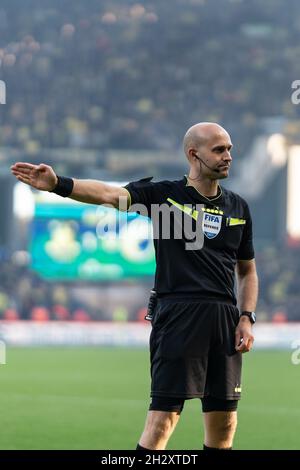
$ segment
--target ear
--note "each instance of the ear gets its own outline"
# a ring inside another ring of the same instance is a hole
[[[196,150],[192,148],[190,148],[188,152],[189,153],[189,157],[192,159],[198,159],[196,152]]]

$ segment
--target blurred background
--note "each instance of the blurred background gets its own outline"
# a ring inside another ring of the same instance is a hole
[[[148,341],[149,327],[144,318],[155,267],[154,254],[151,241],[133,236],[138,225],[146,234],[150,221],[133,214],[129,216],[129,233],[119,238],[126,217],[105,208],[81,204],[49,194],[35,192],[10,176],[10,165],[17,161],[51,164],[58,174],[80,178],[94,178],[121,185],[146,176],[153,176],[155,180],[180,178],[188,171],[181,145],[183,136],[189,126],[200,121],[217,121],[230,132],[234,145],[231,175],[225,186],[247,198],[253,215],[257,266],[260,280],[260,295],[257,311],[256,350],[281,349],[285,355],[248,359],[261,364],[266,360],[266,367],[290,367],[285,384],[300,384],[298,369],[290,365],[291,348],[300,346],[300,184],[300,105],[292,102],[292,82],[300,78],[300,13],[298,0],[152,0],[139,2],[128,0],[0,0],[0,80],[6,84],[6,104],[0,104],[0,338],[12,348],[12,365],[1,369],[2,376],[12,383],[27,366],[29,375],[35,369],[36,386],[50,390],[47,375],[30,346],[127,346],[126,350],[111,351],[115,359],[106,358],[104,362],[111,369],[110,361],[131,353],[130,371],[140,367],[145,396],[139,391],[141,412],[138,416],[137,429],[141,428],[148,390],[148,364],[144,349]],[[0,440],[0,448],[68,447],[133,448],[139,432],[134,429],[134,438],[128,441],[113,429],[99,437],[99,428],[95,425],[96,439],[84,443],[79,439],[41,440],[42,411],[35,419],[36,438],[25,438],[20,423],[11,429],[15,437]],[[250,445],[244,433],[240,446],[297,448],[295,436],[291,431],[286,443],[273,437],[268,444],[252,435]],[[41,351],[57,381],[57,363],[67,357],[58,348]],[[36,387],[28,387],[22,396],[26,400],[34,400]],[[280,411],[290,432],[291,411]],[[67,377],[70,364],[63,364],[60,379]],[[115,406],[124,382],[115,387]],[[256,413],[258,408],[250,404],[247,413]],[[172,445],[183,446],[179,436]],[[134,405],[130,391],[127,404]],[[13,346],[28,348],[14,350]]]

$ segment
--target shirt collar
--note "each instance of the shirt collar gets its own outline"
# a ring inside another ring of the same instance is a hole
[[[223,189],[221,185],[218,186],[218,195],[212,198],[207,197],[201,193],[193,186],[188,184],[188,179],[187,175],[184,175],[183,182],[186,189],[191,195],[201,198],[201,202],[209,203],[214,205],[214,204],[222,202],[224,196],[223,191]]]

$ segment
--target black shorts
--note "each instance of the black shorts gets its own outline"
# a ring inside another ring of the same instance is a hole
[[[235,329],[239,319],[239,312],[236,306],[224,303],[183,298],[158,300],[152,325],[153,326],[150,338],[151,378],[151,397],[185,398],[212,397],[224,400],[239,400],[241,393],[241,377],[242,355],[235,351]]]
[[[177,398],[173,397],[171,398],[159,396],[153,396],[149,408],[150,411],[161,411],[181,413],[184,407],[185,402],[185,398]],[[205,414],[205,412],[219,411],[229,412],[236,411],[238,406],[238,400],[225,400],[207,396],[200,398],[202,403],[202,410]]]

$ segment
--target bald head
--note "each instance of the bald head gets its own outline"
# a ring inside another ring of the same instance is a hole
[[[184,137],[183,142],[184,151],[187,157],[189,157],[189,148],[197,149],[201,146],[206,144],[208,141],[222,137],[229,137],[229,135],[225,129],[217,123],[206,122],[202,122],[194,125],[188,129]]]

